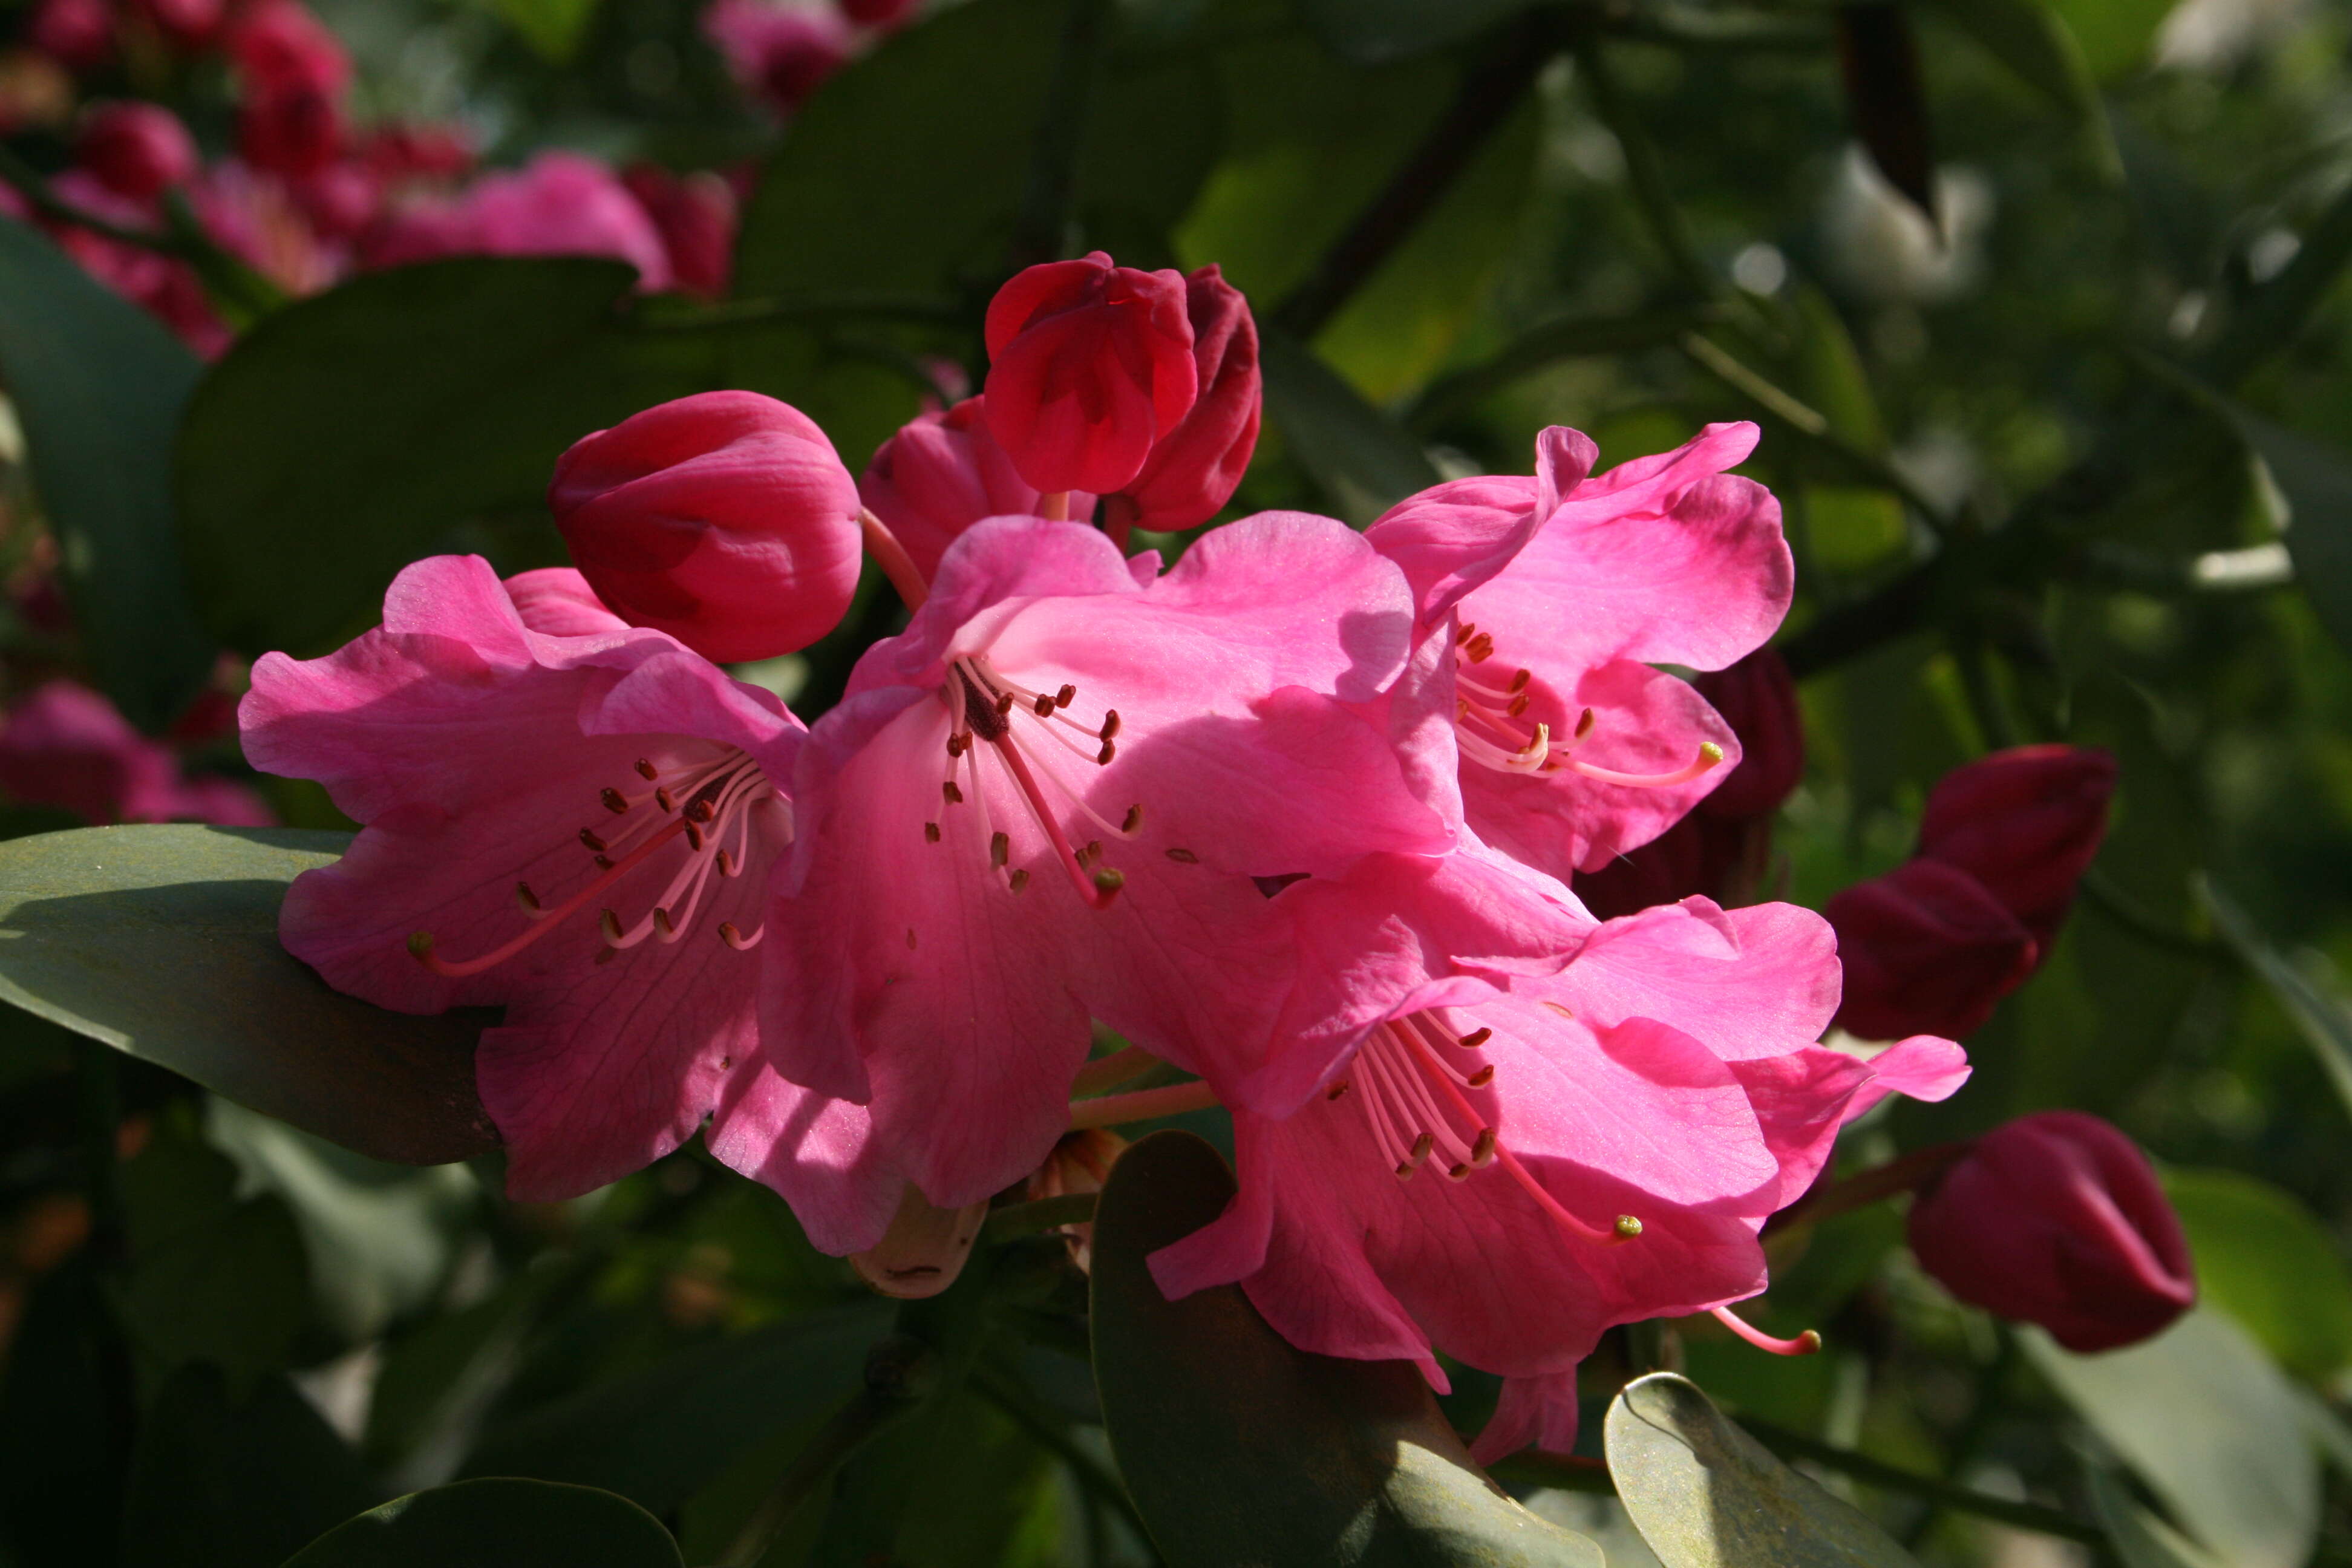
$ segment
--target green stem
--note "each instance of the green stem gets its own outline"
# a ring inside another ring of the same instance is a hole
[[[1095,1215],[1097,1194],[1077,1192],[1008,1205],[992,1211],[984,1221],[989,1237],[999,1241],[1045,1232],[1066,1225],[1091,1222]]]
[[[1762,1233],[1768,1237],[1822,1222],[1913,1189],[1939,1173],[1969,1148],[1966,1141],[1936,1144],[1912,1152],[1888,1163],[1820,1188],[1769,1218]]]
[[[2000,1410],[2006,1384],[2019,1359],[2015,1335],[2004,1325],[1997,1324],[1998,1348],[1993,1361],[1980,1370],[1969,1408],[1954,1436],[1943,1467],[1946,1480],[1954,1482],[1973,1459]],[[1942,1509],[1931,1499],[1900,1536],[1906,1547],[1916,1547],[1934,1525]]]

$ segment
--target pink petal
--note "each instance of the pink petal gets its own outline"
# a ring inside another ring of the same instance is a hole
[[[1472,1457],[1482,1465],[1490,1465],[1530,1445],[1552,1453],[1572,1453],[1580,1421],[1575,1369],[1559,1373],[1505,1379],[1496,1409],[1472,1446]]]
[[[783,1195],[814,1245],[831,1255],[844,1256],[873,1247],[888,1229],[906,1182],[873,1133],[871,1117],[865,1107],[805,1089],[756,1063],[731,1075],[705,1142],[716,1158]]]
[[[1727,911],[1701,897],[1603,923],[1592,933],[1559,985],[1580,1017],[1609,1025],[1634,1016],[1656,1019],[1688,1034],[1726,1060],[1780,1056],[1817,1041],[1837,1006],[1839,976],[1834,933],[1819,915],[1793,905],[1769,904]]]

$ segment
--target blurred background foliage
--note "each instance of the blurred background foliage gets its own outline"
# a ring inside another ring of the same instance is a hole
[[[1727,1408],[1936,1563],[2352,1563],[2352,13],[2332,0],[971,0],[941,5],[850,62],[788,117],[741,91],[686,0],[319,0],[356,63],[360,121],[456,122],[499,164],[579,148],[616,164],[740,171],[732,285],[716,300],[640,295],[609,258],[454,258],[363,274],[293,301],[206,278],[239,341],[209,366],[17,225],[0,237],[0,672],[13,699],[61,673],[89,680],[196,775],[239,775],[295,826],[347,826],[311,786],[242,775],[232,733],[187,714],[235,693],[243,660],[318,654],[373,619],[402,563],[441,549],[488,552],[506,571],[561,560],[540,491],[572,439],[654,402],[714,385],[785,397],[856,465],[911,416],[982,370],[982,307],[1019,264],[1096,247],[1136,266],[1221,264],[1266,329],[1267,433],[1232,512],[1297,506],[1363,521],[1437,476],[1527,469],[1536,432],[1571,424],[1609,462],[1685,440],[1704,421],[1755,417],[1786,510],[1800,596],[1780,645],[1802,681],[1807,778],[1779,821],[1766,896],[1820,905],[1908,853],[1924,795],[1952,767],[1991,748],[2064,739],[2114,752],[2114,827],[2054,957],[1969,1043],[1976,1078],[1943,1106],[1905,1106],[1847,1141],[1855,1170],[2025,1112],[2075,1106],[2114,1119],[2158,1156],[2198,1257],[2206,1305],[2189,1331],[2085,1362],[1953,1303],[1911,1261],[1885,1205],[1777,1242],[1774,1332],[1818,1325],[1827,1353],[1784,1362],[1687,1325],[1614,1338],[1589,1367],[1586,1451],[1627,1372],[1676,1358]],[[688,1150],[591,1198],[525,1206],[501,1198],[496,1157],[420,1170],[376,1163],[14,1010],[0,1010],[0,1563],[273,1564],[357,1510],[458,1476],[521,1475],[618,1491],[661,1519],[691,1563],[740,1554],[780,1474],[833,1431],[894,1320],[773,1196]],[[956,1374],[836,1477],[792,1498],[759,1562],[979,1565],[1150,1562],[1087,1375],[1085,1285],[1055,1237],[986,1239],[947,1297],[902,1310],[898,1332],[939,1334]],[[211,152],[230,142],[233,90],[217,62],[131,49],[79,89],[171,102]],[[1593,1472],[1523,1462],[1501,1478],[1614,1561],[1644,1555]],[[749,671],[814,718],[895,608],[872,582],[843,632],[794,658]],[[16,100],[10,163],[53,174],[68,160],[65,115]],[[54,800],[6,809],[12,835],[67,823]],[[1448,1412],[1473,1426],[1495,1395],[1465,1373]]]

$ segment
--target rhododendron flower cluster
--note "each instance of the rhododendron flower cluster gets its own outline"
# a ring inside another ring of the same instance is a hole
[[[1216,272],[1139,272],[1097,254],[1016,276],[989,310],[983,393],[901,429],[854,484],[822,430],[793,410],[742,392],[685,398],[585,437],[559,464],[550,500],[579,564],[499,580],[479,559],[437,557],[399,576],[379,628],[324,659],[263,658],[241,713],[247,754],[265,770],[319,780],[363,829],[344,860],[297,880],[281,921],[286,945],[341,989],[406,1012],[503,1003],[478,1067],[519,1197],[563,1197],[641,1166],[701,1129],[713,1155],[782,1193],[813,1238],[898,1295],[942,1286],[994,1194],[1090,1190],[1119,1145],[1097,1131],[1150,1108],[1223,1103],[1234,1122],[1240,1192],[1224,1216],[1152,1259],[1171,1296],[1235,1281],[1294,1343],[1336,1356],[1412,1359],[1442,1388],[1441,1352],[1507,1380],[1482,1455],[1573,1436],[1573,1369],[1613,1324],[1711,1310],[1761,1347],[1795,1352],[1728,1312],[1768,1283],[1759,1229],[1823,1171],[1840,1125],[1892,1092],[1940,1099],[1968,1073],[1957,1046],[1923,1034],[1864,1061],[1818,1044],[1841,1002],[1834,934],[1809,910],[1690,897],[1599,921],[1570,883],[1664,835],[1728,779],[1737,816],[1769,814],[1801,766],[1776,667],[1750,662],[1789,606],[1791,566],[1771,494],[1727,471],[1755,447],[1753,426],[1709,426],[1681,448],[1603,467],[1591,439],[1559,426],[1539,437],[1533,475],[1455,480],[1404,500],[1365,532],[1304,512],[1261,512],[1207,529],[1172,561],[1122,547],[1129,528],[1192,528],[1231,499],[1258,428],[1257,339],[1244,300]],[[802,647],[844,616],[862,542],[910,614],[860,657],[841,701],[810,724],[710,662]],[[1193,1076],[1185,1085],[1076,1100],[1160,1063]],[[1665,666],[1748,672],[1720,685],[1737,724]],[[1098,1026],[1129,1050],[1088,1062]]]

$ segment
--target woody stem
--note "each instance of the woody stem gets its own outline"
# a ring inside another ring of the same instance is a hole
[[[870,509],[861,509],[858,521],[865,549],[887,576],[910,613],[920,608],[928,595],[928,584],[899,541]]]
[[[1885,1164],[1813,1190],[1790,1207],[1770,1217],[1762,1232],[1768,1237],[1799,1226],[1816,1224],[1920,1186],[1969,1150],[1969,1141],[1941,1143],[1913,1151]]]

